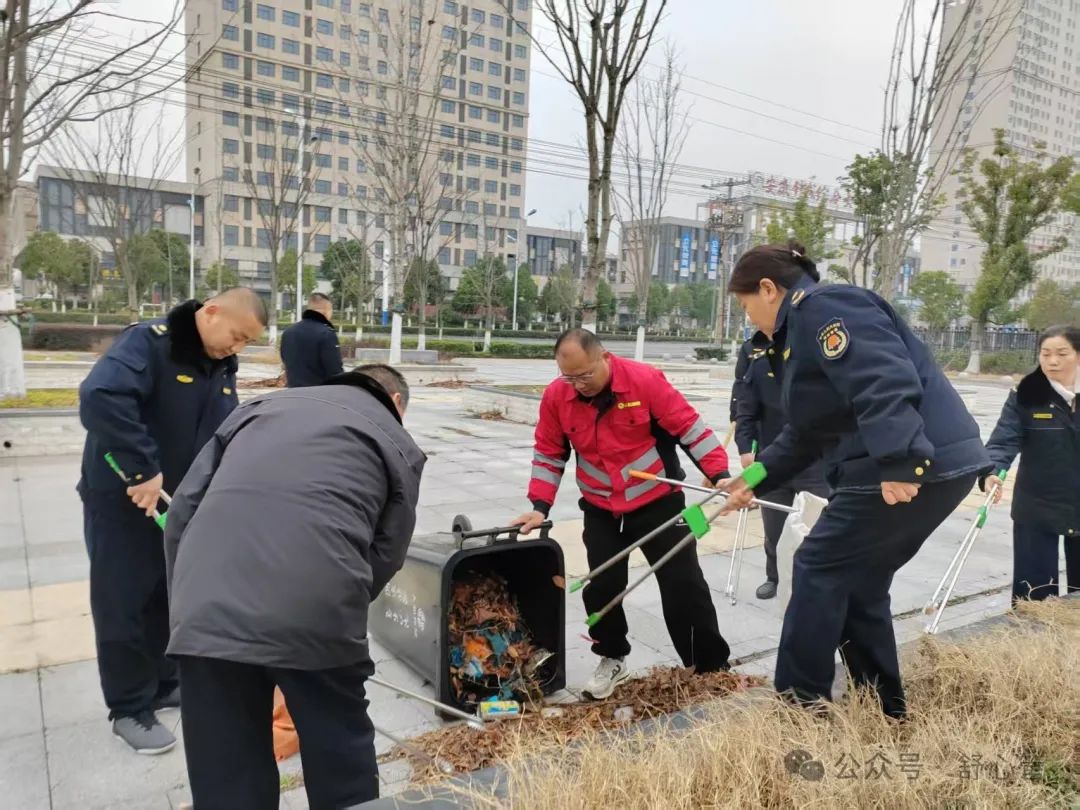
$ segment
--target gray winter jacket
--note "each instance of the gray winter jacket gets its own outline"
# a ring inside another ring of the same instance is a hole
[[[350,373],[353,383],[277,391],[238,407],[203,448],[177,490],[168,513],[165,546],[170,603],[170,654],[207,657],[258,665],[307,670],[335,668],[368,660],[367,615],[370,603],[402,565],[413,533],[420,478],[426,458],[402,425],[391,400],[374,379]]]

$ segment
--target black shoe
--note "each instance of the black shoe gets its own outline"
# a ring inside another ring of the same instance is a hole
[[[766,581],[756,589],[756,597],[763,600],[775,598],[777,591],[777,583],[772,581]]]
[[[157,711],[169,709],[176,709],[180,708],[181,702],[180,687],[176,686],[169,692],[155,698],[152,708],[153,711]]]

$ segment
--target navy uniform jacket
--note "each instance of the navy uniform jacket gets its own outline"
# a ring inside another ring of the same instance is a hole
[[[1036,525],[1069,537],[1080,536],[1080,412],[1074,410],[1053,388],[1042,370],[1037,369],[1022,380],[1006,401],[999,420],[987,444],[995,471],[1008,470],[1019,453],[1020,461],[1012,501],[1012,519],[1017,522]]]
[[[331,377],[343,372],[343,365],[337,336],[330,321],[314,310],[304,310],[301,321],[282,332],[281,355],[289,388],[316,386],[322,385]]]
[[[735,420],[736,424],[735,437],[738,452],[742,454],[753,453],[756,441],[758,454],[778,438],[786,423],[782,403],[782,394],[780,381],[768,361],[768,348],[751,348],[748,355],[748,362],[741,380],[737,381],[739,388]],[[823,464],[819,461],[812,464],[790,481],[789,486],[796,491],[809,491],[823,496],[828,490]],[[770,488],[771,480],[767,479],[759,489],[763,494]],[[748,341],[744,346],[750,347],[752,342]]]
[[[98,360],[80,387],[80,420],[87,431],[79,490],[81,494],[123,492],[126,486],[104,460],[105,453],[110,451],[133,485],[163,472],[163,488],[170,493],[180,483],[198,452],[237,405],[235,355],[215,362],[205,355],[195,322],[195,312],[202,304],[190,300],[172,310],[165,319],[134,324],[121,333],[105,354]]]
[[[828,481],[834,490],[877,491],[883,481],[928,483],[986,470],[991,466],[976,423],[928,350],[886,301],[870,291],[849,285],[817,285],[806,275],[787,294],[779,311],[772,344],[765,348],[767,361],[782,382],[782,403],[787,422],[777,439],[758,455],[773,486],[786,481],[820,455],[825,459]]]
[[[751,341],[746,341],[740,347],[734,370],[734,378],[729,409],[729,422],[734,424],[737,420],[738,401],[744,388],[744,382],[750,363],[751,354],[754,350]]]

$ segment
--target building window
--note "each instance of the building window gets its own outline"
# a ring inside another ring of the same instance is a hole
[[[456,39],[457,31],[453,26],[444,25],[442,28],[442,38],[449,41],[452,41]]]
[[[483,96],[483,84],[476,82],[469,82],[469,91],[470,95],[479,96]]]
[[[380,75],[388,75],[388,65],[386,61],[380,60],[377,64],[377,73]]]
[[[477,201],[466,201],[464,207],[466,213],[475,214],[479,214],[479,205]]]
[[[316,180],[314,184],[314,191],[319,194],[330,195],[332,188],[330,180]]]
[[[370,35],[369,31],[361,29],[357,33],[358,42],[363,45],[368,45],[370,42]]]
[[[485,167],[490,170],[497,170],[499,166],[499,162],[497,157],[491,156],[487,156],[485,159]]]
[[[351,57],[349,53],[342,51],[339,54],[339,64],[342,66],[350,66],[351,62]]]
[[[285,111],[298,112],[300,107],[300,96],[293,94],[286,94],[282,93],[282,106]]]
[[[322,73],[316,73],[316,86],[325,89],[332,89],[334,85],[333,78],[330,74]]]
[[[231,182],[235,182],[239,181],[239,169],[236,167],[223,167],[222,176],[223,181]]]
[[[522,174],[522,163],[519,161],[512,161],[510,165],[510,170],[512,174]]]
[[[352,4],[352,0],[340,0],[340,8],[343,13],[351,13]]]
[[[446,76],[442,76],[442,88],[445,89],[452,90],[456,89],[456,81],[454,77]]]
[[[493,110],[489,109],[487,112],[487,118],[488,122],[496,124],[500,123],[501,119],[501,113],[497,110]]]
[[[481,131],[469,129],[467,134],[467,138],[468,142],[473,143],[480,143],[482,140],[482,136],[480,132]]]
[[[261,20],[269,21],[273,22],[275,19],[275,9],[270,6],[262,4],[257,4],[257,18]]]
[[[349,145],[349,133],[345,131],[338,131],[338,143],[342,145]]]
[[[225,82],[222,85],[222,94],[224,98],[231,99],[238,99],[240,95],[239,86],[233,83]]]
[[[362,199],[367,199],[367,187],[362,185],[357,185],[355,191],[357,198]]]
[[[523,151],[523,140],[514,137],[511,141],[511,150],[516,151]]]
[[[441,137],[450,139],[454,138],[455,132],[455,127],[451,125],[447,124],[443,124],[440,128],[440,133]]]
[[[470,20],[475,23],[483,24],[485,21],[485,12],[481,10],[473,8],[470,14]]]
[[[338,209],[338,225],[348,225],[348,209],[341,208],[343,209]]]
[[[498,101],[502,101],[502,91],[500,87],[494,86],[488,86],[488,98],[491,100]]]
[[[275,156],[276,152],[275,148],[269,144],[257,144],[256,152],[259,159],[264,160],[273,160]]]
[[[321,153],[317,153],[313,156],[315,165],[320,168],[331,168],[332,164],[332,158],[329,154]]]
[[[364,97],[368,96],[369,92],[369,87],[368,83],[364,82],[356,82],[356,92],[358,96]]]
[[[222,150],[224,154],[239,154],[240,150],[239,145],[239,141],[235,139],[229,139],[227,138],[222,140]]]
[[[360,17],[370,18],[371,14],[371,7],[369,3],[362,3],[364,2],[358,4],[358,8],[357,10]]]
[[[324,47],[316,47],[316,60],[320,62],[333,62],[334,57],[334,53],[332,49]]]
[[[437,261],[440,265],[449,265],[451,261],[451,249],[448,247],[443,247],[439,249]]]
[[[444,99],[441,102],[441,111],[444,113],[454,113],[456,106],[454,101]]]
[[[480,182],[479,178],[471,177],[466,178],[466,189],[469,191],[478,191],[480,187]]]
[[[299,125],[294,121],[283,121],[281,124],[281,130],[282,134],[288,137],[299,137]]]
[[[473,167],[479,167],[481,163],[480,155],[471,153],[467,155],[466,161],[468,166]]]
[[[257,99],[259,104],[266,106],[272,106],[275,102],[275,91],[264,88],[259,88],[257,91]]]
[[[510,196],[521,196],[521,186],[516,184],[510,184],[509,188],[509,192]]]
[[[510,218],[515,219],[521,219],[521,213],[520,208],[512,206],[509,209],[509,214]]]
[[[300,71],[296,68],[286,66],[282,66],[282,77],[283,81],[300,82]]]
[[[512,100],[515,105],[521,106],[525,105],[525,94],[521,92],[514,92],[512,95]]]
[[[286,26],[299,28],[301,19],[299,14],[294,12],[283,10],[282,15],[282,23]]]
[[[290,148],[282,147],[282,162],[286,165],[292,165],[296,163],[298,159],[298,150]]]
[[[485,193],[490,194],[494,194],[498,192],[498,181],[494,180],[486,180],[484,184],[484,189]]]
[[[470,267],[476,264],[477,258],[477,251],[474,249],[467,249],[463,251],[464,265]]]
[[[316,222],[331,222],[331,210],[329,207],[319,206],[313,206],[314,212],[314,218]]]
[[[222,55],[222,64],[225,69],[239,69],[239,57],[234,54],[223,52]]]
[[[468,43],[471,46],[479,47],[483,47],[485,43],[485,39],[483,35],[473,33],[475,34],[470,35]]]
[[[500,63],[490,62],[488,66],[488,72],[490,76],[497,77],[501,77],[503,73],[503,69]]]
[[[257,64],[257,71],[258,75],[266,77],[274,77],[276,72],[276,67],[274,63],[259,60]]]
[[[482,72],[484,69],[484,61],[481,59],[473,57],[469,57],[469,69],[474,71],[478,71]]]
[[[499,146],[500,141],[498,133],[487,133],[485,137],[485,143],[490,146]]]
[[[500,38],[490,37],[489,40],[489,49],[494,52],[501,53],[503,46],[503,42]]]
[[[323,19],[316,19],[316,33],[320,35],[332,36],[334,32],[334,26],[331,21]]]
[[[457,15],[458,11],[458,4],[453,0],[444,0],[443,7],[445,12],[452,15]]]
[[[514,57],[522,59],[527,58],[527,50],[526,46],[518,44],[514,46]]]
[[[238,27],[231,25],[223,25],[221,39],[229,41],[239,41],[239,31]]]
[[[469,118],[479,120],[483,118],[483,110],[481,107],[469,105]]]
[[[317,5],[327,8],[334,8],[333,0],[317,0]]]
[[[239,127],[239,113],[234,111],[222,111],[222,122],[224,126],[231,127]]]
[[[282,38],[282,49],[284,53],[292,55],[298,55],[300,52],[300,44],[298,41],[286,38]]]
[[[504,24],[504,18],[498,14],[492,13],[490,16],[490,25],[495,28],[501,28]]]
[[[239,246],[239,227],[235,225],[225,225],[223,229],[224,243],[227,246]]]
[[[239,212],[239,205],[240,197],[233,195],[223,195],[223,210],[227,212]]]
[[[524,125],[524,117],[520,115],[512,115],[512,126],[515,128],[522,128]]]
[[[339,38],[345,40],[350,40],[352,35],[352,30],[350,25],[345,24],[341,24],[338,29],[339,31]]]
[[[514,81],[522,82],[526,80],[526,73],[524,69],[514,68],[513,73],[513,77]]]
[[[275,38],[271,35],[259,32],[256,37],[256,45],[261,48],[273,50],[275,47]]]
[[[313,242],[313,252],[320,254],[324,253],[329,250],[331,242],[330,236],[325,234],[314,235]]]
[[[239,3],[238,0],[222,0],[222,9],[226,11],[234,12],[238,10]]]
[[[256,172],[256,182],[258,186],[273,187],[273,174],[269,172]]]
[[[448,236],[452,235],[453,231],[453,223],[445,221],[441,221],[439,227],[439,231],[440,235],[444,236]]]
[[[258,117],[256,120],[256,127],[259,132],[274,132],[274,123],[270,118],[262,117]]]

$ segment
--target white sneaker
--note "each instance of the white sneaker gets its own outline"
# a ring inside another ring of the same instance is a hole
[[[612,695],[617,685],[630,677],[623,659],[603,657],[598,665],[592,677],[583,689],[584,696],[594,700],[602,700]]]

